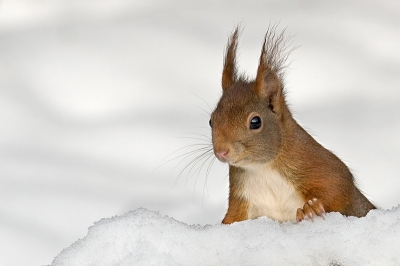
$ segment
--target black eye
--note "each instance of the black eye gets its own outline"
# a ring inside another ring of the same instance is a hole
[[[212,123],[210,118],[209,123],[209,125],[212,129]]]
[[[262,121],[261,123],[261,118],[258,116],[256,116],[251,119],[249,128],[252,130],[259,129],[261,127]]]

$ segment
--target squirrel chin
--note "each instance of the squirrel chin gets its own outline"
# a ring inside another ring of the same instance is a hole
[[[234,167],[246,169],[247,168],[251,168],[255,166],[256,165],[255,163],[247,162],[243,160],[238,161],[228,162],[227,162],[229,165]]]

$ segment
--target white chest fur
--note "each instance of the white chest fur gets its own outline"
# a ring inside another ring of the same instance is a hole
[[[245,174],[242,176],[243,180],[243,189],[242,196],[249,202],[248,217],[250,219],[254,219],[262,216],[266,216],[270,218],[281,222],[286,221],[296,221],[296,212],[298,208],[302,208],[305,202],[292,185],[288,182],[275,170],[268,165],[261,165],[247,168]]]

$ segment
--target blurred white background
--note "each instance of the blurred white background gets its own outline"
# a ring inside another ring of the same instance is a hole
[[[84,237],[89,226],[99,219],[121,214],[139,207],[149,208],[189,224],[219,224],[226,210],[227,190],[227,166],[216,162],[206,180],[207,162],[200,173],[186,169],[178,180],[179,173],[189,161],[169,160],[195,148],[173,152],[187,145],[201,143],[193,133],[209,134],[208,115],[221,93],[220,80],[224,47],[230,33],[238,22],[245,26],[239,44],[239,63],[241,70],[254,77],[264,34],[269,24],[279,22],[279,29],[285,29],[299,48],[292,53],[286,77],[288,100],[297,119],[319,141],[345,161],[351,167],[360,187],[377,206],[386,209],[400,204],[400,2],[371,0],[334,2],[282,0],[268,1],[196,1],[174,0],[169,1],[87,0],[2,0],[0,7],[0,265],[35,265],[50,264],[54,256],[78,239]]]

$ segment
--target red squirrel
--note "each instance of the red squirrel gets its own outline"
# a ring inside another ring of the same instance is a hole
[[[211,115],[210,124],[212,131],[212,141],[214,154],[218,160],[229,164],[229,198],[228,209],[222,223],[227,224],[265,216],[278,221],[300,221],[306,218],[312,220],[317,216],[323,216],[325,212],[339,212],[344,215],[362,217],[375,207],[357,188],[349,168],[336,156],[320,144],[295,121],[286,103],[283,76],[284,65],[288,54],[283,32],[280,34],[276,33],[276,27],[269,28],[265,36],[256,77],[253,81],[237,73],[236,54],[239,32],[238,26],[229,38],[225,54],[222,77],[222,85],[223,93],[215,109]]]

